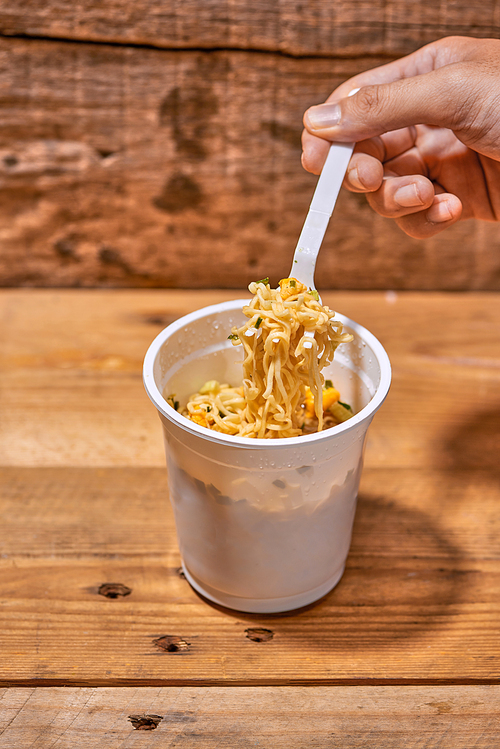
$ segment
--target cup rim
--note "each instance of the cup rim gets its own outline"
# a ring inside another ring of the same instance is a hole
[[[379,363],[381,372],[379,385],[369,403],[350,419],[332,429],[296,437],[269,439],[251,438],[224,434],[199,425],[187,419],[168,405],[156,384],[154,377],[154,365],[161,348],[167,339],[181,328],[203,317],[220,312],[240,309],[250,301],[246,298],[228,301],[204,307],[181,317],[162,330],[151,343],[145,355],[143,369],[143,382],[148,396],[161,415],[180,428],[202,439],[233,447],[241,447],[245,449],[285,449],[317,442],[351,431],[361,423],[372,418],[387,396],[391,382],[391,366],[389,358],[384,348],[377,338],[368,330],[348,317],[336,312],[334,319],[349,327],[371,348]]]

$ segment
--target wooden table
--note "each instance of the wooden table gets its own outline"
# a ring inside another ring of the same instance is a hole
[[[0,456],[1,466],[0,748],[250,747],[437,748],[497,747],[500,743],[500,297],[492,293],[324,293],[326,303],[370,328],[385,345],[393,364],[393,387],[370,430],[352,546],[345,575],[338,587],[315,606],[287,616],[244,615],[209,605],[195,594],[181,574],[168,493],[159,421],[141,386],[141,363],[145,350],[157,332],[179,315],[210,303],[241,296],[241,292],[3,290],[0,295],[0,360],[2,370]]]

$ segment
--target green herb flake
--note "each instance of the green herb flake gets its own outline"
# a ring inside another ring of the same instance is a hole
[[[308,292],[315,300],[319,302],[319,295],[316,289],[310,289]]]
[[[349,404],[343,403],[339,401],[338,400],[339,405],[343,406],[346,409],[351,412],[352,412],[352,408]]]
[[[179,401],[175,400],[175,396],[176,395],[172,394],[166,398],[167,403],[173,408],[177,411],[178,411],[179,407]]]
[[[263,318],[259,316],[255,324],[255,328],[258,329],[262,323],[263,322]]]
[[[290,286],[294,288],[296,287],[296,283],[295,279],[290,279]]]
[[[331,380],[330,381],[329,379],[325,381],[325,389],[330,389],[334,388],[334,386]]]
[[[229,340],[239,340],[239,336],[236,334],[230,334],[228,337]]]
[[[256,282],[257,284],[264,283],[262,284],[268,285],[269,283],[269,277],[267,277]]]
[[[298,263],[298,259],[297,261],[296,259],[292,262],[297,263]]]

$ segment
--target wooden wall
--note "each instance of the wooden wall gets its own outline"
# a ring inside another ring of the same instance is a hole
[[[104,3],[93,0],[0,0],[0,285],[154,287],[242,287],[252,279],[268,275],[275,281],[288,273],[291,257],[316,181],[300,167],[301,120],[304,109],[323,100],[337,84],[356,73],[412,51],[427,42],[445,35],[500,36],[500,6],[493,0],[459,0],[438,2],[406,0],[299,0],[110,0]],[[342,193],[322,251],[317,279],[319,288],[500,289],[500,228],[493,224],[466,221],[426,243],[405,237],[390,221],[375,216],[361,197]]]

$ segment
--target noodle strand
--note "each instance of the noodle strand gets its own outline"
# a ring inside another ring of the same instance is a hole
[[[272,439],[298,436],[303,433],[305,419],[303,406],[306,396],[306,387],[312,392],[318,432],[323,429],[322,389],[325,381],[320,371],[330,363],[339,344],[351,340],[352,336],[342,331],[342,324],[333,320],[335,313],[318,301],[316,292],[311,292],[295,278],[281,280],[279,289],[272,289],[267,280],[251,283],[249,289],[254,298],[242,308],[247,320],[243,326],[232,328],[230,337],[234,346],[242,345],[244,350],[242,386],[235,388],[215,382],[207,383],[200,392],[192,396],[181,413],[202,425],[218,431],[247,437]]]

